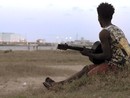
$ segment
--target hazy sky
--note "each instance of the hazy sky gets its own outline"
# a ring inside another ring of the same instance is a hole
[[[62,41],[79,39],[82,37],[91,41],[94,41],[99,40],[98,35],[101,29],[97,19],[97,14],[96,9],[98,5],[102,2],[107,2],[112,4],[115,8],[115,13],[113,19],[113,23],[120,27],[125,33],[125,34],[129,41],[130,43],[130,1],[128,0],[0,0],[0,32],[11,32],[20,34],[25,37],[29,41],[34,41],[37,39],[44,39],[47,41]]]

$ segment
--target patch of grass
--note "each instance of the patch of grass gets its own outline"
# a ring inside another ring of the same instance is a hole
[[[56,91],[49,91],[41,87],[34,88],[31,84],[26,90],[20,92],[16,92],[9,95],[0,96],[2,98],[130,98],[130,68],[128,71],[124,71],[119,73],[115,75],[116,74],[111,73],[107,75],[98,75],[90,77],[85,76],[78,80],[74,81],[73,82],[69,84],[65,84],[64,86],[60,86],[56,88]],[[0,52],[1,59],[0,60],[0,75],[1,79],[14,77],[35,77],[45,75],[52,75],[56,76],[60,75],[61,76],[65,74],[69,75],[73,73],[72,70],[68,70],[46,67],[50,65],[52,66],[55,65],[61,66],[66,65],[85,65],[90,63],[91,62],[87,62],[88,58],[81,56],[78,52],[70,51],[32,51],[28,52],[24,51],[12,51],[14,52],[6,53]]]
[[[76,71],[65,69],[61,69],[53,68],[45,66],[39,66],[35,65],[31,64],[33,65],[25,64],[21,65],[23,64],[15,64],[17,65],[13,64],[8,64],[10,65],[6,65],[2,67],[1,66],[0,73],[0,77],[29,77],[44,76],[56,76],[69,75],[75,72]]]
[[[130,76],[129,74],[130,72],[126,73],[127,72],[120,72],[119,74],[115,75],[116,74],[102,75],[98,75],[91,77],[84,76],[80,79],[72,82],[73,83],[67,84],[66,84],[61,87],[60,86],[55,89],[55,92],[54,90],[52,91],[44,90],[42,87],[35,89],[30,88],[26,91],[20,94],[18,94],[16,98],[19,98],[19,96],[23,95],[24,98],[129,98],[130,96]]]
[[[0,60],[1,63],[18,63],[20,62],[31,63],[39,65],[44,65],[42,66],[47,65],[76,65],[83,64],[83,65],[88,63],[89,61],[87,57],[81,55],[79,52],[75,51],[66,51],[50,50],[42,50],[38,51],[15,51],[8,53],[5,54],[5,53],[1,51],[0,54],[1,59]]]
[[[55,65],[76,65],[85,63],[88,59],[82,56],[81,55],[81,54],[75,51],[56,51],[45,50],[41,51],[14,51],[9,53],[5,53],[2,51],[0,51],[0,58],[0,76],[3,77],[9,77],[7,76],[18,77],[34,76],[51,75],[56,75],[56,76],[60,74],[61,75],[65,74],[67,75],[72,73],[75,71],[60,69],[61,70],[54,68],[50,68],[46,67],[49,65],[53,66],[53,65],[57,66]]]

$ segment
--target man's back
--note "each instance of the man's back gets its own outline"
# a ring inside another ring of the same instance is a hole
[[[108,62],[111,64],[117,65],[119,67],[123,67],[129,60],[130,52],[130,48],[127,40],[122,30],[116,26],[115,25],[111,25],[106,28],[103,29],[109,30],[108,31],[110,34],[110,42],[112,53],[112,57],[110,61]]]

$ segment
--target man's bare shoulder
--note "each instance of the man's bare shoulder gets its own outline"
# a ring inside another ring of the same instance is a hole
[[[109,38],[110,36],[110,34],[108,30],[104,29],[100,31],[102,32],[99,33],[99,37],[102,38]]]

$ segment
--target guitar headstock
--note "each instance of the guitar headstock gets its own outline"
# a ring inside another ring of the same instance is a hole
[[[64,44],[58,44],[57,49],[66,50],[68,49],[68,44],[66,43]]]

